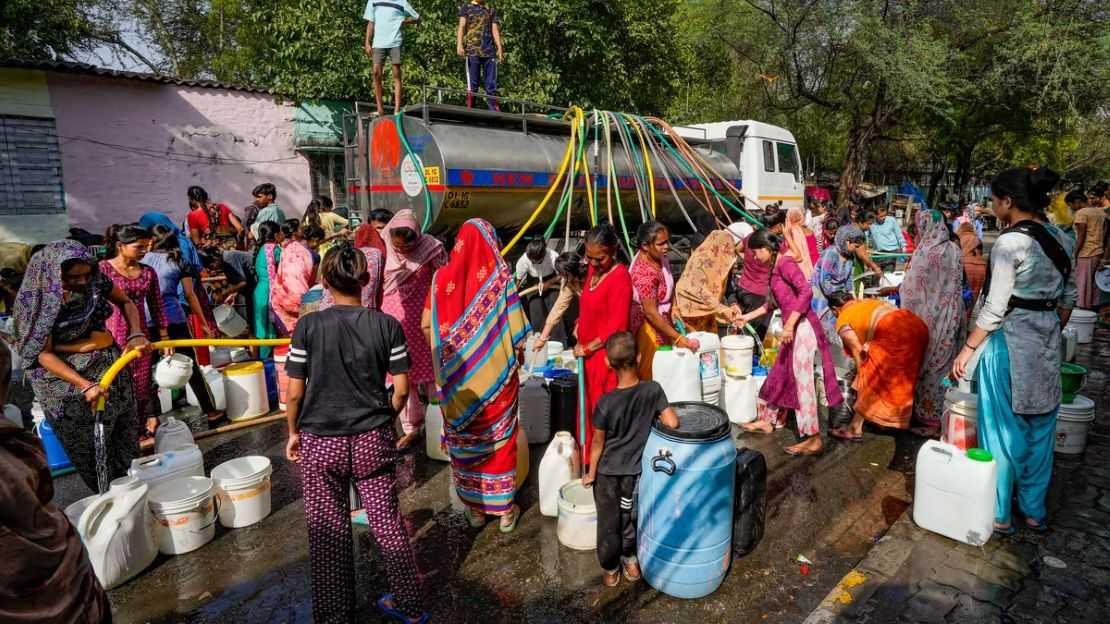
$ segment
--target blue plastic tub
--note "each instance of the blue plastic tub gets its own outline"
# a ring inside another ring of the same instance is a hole
[[[267,359],[263,361],[265,379],[270,410],[277,410],[279,407],[279,392],[277,372],[275,362],[271,359]]]
[[[657,421],[648,438],[641,463],[642,471],[638,495],[638,555],[644,579],[657,590],[678,598],[699,598],[710,594],[719,587],[730,567],[736,451],[730,436],[730,426],[726,413],[714,405],[689,402],[672,404],[680,422],[679,429],[669,429]]]

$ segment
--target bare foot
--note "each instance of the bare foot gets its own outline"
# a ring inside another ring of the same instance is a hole
[[[819,455],[823,450],[823,443],[820,436],[813,436],[801,442],[791,446],[785,447],[784,450],[787,454],[796,456],[801,455]]]
[[[759,433],[768,434],[773,433],[774,429],[772,425],[768,422],[759,420],[751,423],[742,424],[741,427],[744,431],[752,433]]]

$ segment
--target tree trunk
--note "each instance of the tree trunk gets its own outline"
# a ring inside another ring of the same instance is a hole
[[[962,145],[957,155],[956,170],[954,183],[956,196],[961,203],[961,207],[966,203],[965,198],[966,189],[971,176],[972,153],[974,149],[974,145]]]
[[[926,199],[928,206],[935,207],[936,203],[936,195],[940,184],[947,172],[947,158],[943,156],[939,160],[936,167],[931,173],[929,181],[929,186]]]
[[[854,125],[849,134],[846,152],[839,181],[837,207],[839,211],[846,211],[852,200],[852,196],[862,181],[867,165],[867,156],[871,140],[874,135],[874,128],[869,125]]]

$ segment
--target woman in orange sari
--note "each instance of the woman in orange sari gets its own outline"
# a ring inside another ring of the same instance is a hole
[[[961,251],[963,268],[967,283],[972,293],[971,303],[968,307],[969,316],[978,298],[986,277],[987,269],[987,263],[983,253],[983,244],[976,234],[974,226],[971,222],[962,222],[957,230]]]
[[[853,407],[854,415],[849,427],[831,430],[832,437],[853,441],[861,441],[864,418],[880,426],[907,429],[911,420],[916,382],[929,340],[928,328],[923,321],[907,310],[899,309],[880,299],[850,299],[847,293],[836,292],[829,296],[829,307],[837,313],[836,330],[844,344],[845,352],[855,360],[858,373],[853,384],[857,397]]]
[[[484,525],[486,515],[499,516],[501,533],[514,531],[520,511],[513,501],[517,490],[517,415],[519,352],[530,329],[521,306],[512,272],[499,253],[500,246],[492,226],[482,219],[471,219],[461,227],[446,265],[434,272],[422,322],[424,333],[431,343],[432,362],[444,418],[444,432],[457,494],[466,506],[467,521],[476,528]]]

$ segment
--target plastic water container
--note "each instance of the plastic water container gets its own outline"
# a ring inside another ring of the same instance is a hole
[[[8,404],[3,407],[3,416],[21,429],[23,428],[23,419],[22,412],[19,407],[13,404]]]
[[[565,348],[563,342],[550,340],[546,342],[547,366],[557,367],[560,366],[561,355]]]
[[[280,394],[277,369],[279,365],[272,359],[267,359],[262,361],[268,406],[270,410],[275,410],[280,409]]]
[[[945,393],[945,405],[941,420],[941,439],[964,451],[978,447],[977,428],[977,395],[964,392],[958,389],[952,389]]]
[[[904,280],[906,272],[902,271],[885,272],[880,281],[880,287],[887,287],[898,288]]]
[[[263,456],[247,456],[230,460],[220,464],[211,470],[211,478],[220,504],[218,511],[220,524],[228,528],[239,528],[249,526],[267,517],[271,511],[271,480],[272,468],[270,460]]]
[[[997,464],[989,452],[978,448],[965,451],[949,444],[930,439],[920,448],[916,462],[916,477],[913,508],[913,520],[920,527],[969,545],[978,546],[985,545],[992,535],[996,496]]]
[[[547,387],[543,379],[532,377],[522,383],[519,392],[518,407],[519,421],[528,438],[531,443],[547,443],[552,437],[550,406],[550,398]]]
[[[268,413],[269,405],[263,364],[257,361],[232,364],[224,369],[225,381],[225,390],[227,398],[227,416],[232,421],[239,421],[251,419]]]
[[[753,357],[755,346],[755,340],[749,335],[730,335],[721,339],[721,349],[723,368],[726,375],[733,377],[747,377],[751,375]]]
[[[222,411],[226,410],[226,396],[223,372],[212,366],[201,366],[202,372],[211,394],[213,400],[214,406],[217,411]],[[199,408],[200,404],[190,385],[185,386],[187,404]]]
[[[158,550],[154,536],[154,520],[148,504],[148,485],[134,478],[128,476],[113,480],[106,494],[94,497],[80,515],[76,528],[86,548],[95,573],[102,586],[107,590],[123,584],[146,569],[157,558]]]
[[[144,457],[133,459],[129,470],[128,475],[146,483],[152,487],[171,480],[189,476],[204,476],[204,469],[203,456],[199,448],[194,444],[188,446]]]
[[[558,506],[557,536],[560,543],[569,548],[576,550],[595,550],[597,542],[597,514],[592,488],[584,488],[579,478],[562,485],[559,491]]]
[[[576,432],[578,417],[577,411],[578,407],[578,382],[576,377],[559,377],[551,380],[548,387],[549,393],[551,426],[553,430]]]
[[[539,505],[542,516],[559,517],[559,498],[562,487],[573,480],[581,477],[581,457],[572,434],[566,431],[557,432],[546,450],[540,463],[538,477]]]
[[[78,500],[65,507],[64,512],[69,521],[75,528],[79,525],[81,516],[85,510],[96,500],[101,496],[94,494]]]
[[[282,410],[286,409],[287,405],[287,394],[288,376],[286,370],[286,364],[288,360],[289,345],[274,346],[273,359],[276,378],[275,377],[278,397],[278,407]]]
[[[211,479],[201,476],[191,476],[168,481],[152,488],[149,494],[149,505],[156,523],[155,533],[159,551],[168,555],[184,554],[200,548],[210,542],[214,538],[216,518],[214,499],[215,489]]]
[[[753,366],[752,371],[751,382],[754,386],[753,392],[757,399],[760,391],[767,379],[768,375],[768,370],[761,366]]]
[[[230,305],[222,304],[213,309],[213,314],[220,332],[230,338],[234,338],[244,335],[249,328],[247,321]]]
[[[155,382],[160,388],[175,389],[181,389],[187,384],[192,372],[193,360],[184,354],[176,353],[168,357],[163,357],[156,365],[154,371]]]
[[[1067,327],[1074,329],[1077,335],[1077,344],[1089,344],[1093,339],[1094,329],[1098,316],[1096,312],[1088,310],[1074,309],[1069,319]]]
[[[161,424],[155,433],[154,453],[163,453],[181,448],[195,446],[194,438],[187,424],[170,415]]]
[[[1058,411],[1056,433],[1055,452],[1063,454],[1081,454],[1085,450],[1089,428],[1095,417],[1095,404],[1093,400],[1082,395],[1076,395],[1071,403],[1061,404]]]
[[[441,440],[444,430],[444,419],[440,405],[435,402],[431,402],[427,407],[425,415],[425,435],[426,453],[429,459],[440,461],[450,461],[450,456],[441,445]]]
[[[758,390],[755,379],[751,377],[739,377],[725,376],[721,398],[721,406],[727,414],[730,422],[737,424],[745,424],[755,421],[757,416],[757,394]]]
[[[719,404],[722,382],[721,361],[721,340],[715,333],[703,332],[692,332],[687,336],[700,342],[697,353],[701,385],[702,401],[715,405]]]
[[[58,439],[49,423],[45,418],[44,410],[38,402],[33,402],[31,411],[35,430],[38,436],[42,441],[47,457],[49,467],[53,471],[69,468],[72,464],[67,455],[64,448]]]
[[[695,401],[702,401],[702,392],[698,358],[693,352],[687,349],[662,346],[657,349],[652,368],[652,376],[663,388],[666,396],[671,403]]]
[[[671,429],[656,420],[649,435],[641,462],[642,471],[638,497],[638,556],[644,579],[657,590],[677,598],[698,598],[716,591],[729,568],[733,522],[736,448],[731,439],[728,418],[720,408],[700,403],[672,403],[679,420],[679,428]]]

